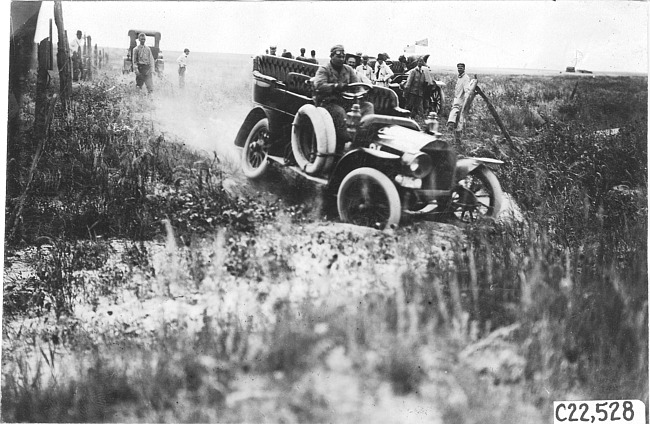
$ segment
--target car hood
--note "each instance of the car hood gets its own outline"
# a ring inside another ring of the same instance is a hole
[[[431,150],[438,149],[441,143],[434,135],[416,131],[397,125],[392,125],[381,128],[377,134],[377,144],[406,153],[416,153],[424,149]]]

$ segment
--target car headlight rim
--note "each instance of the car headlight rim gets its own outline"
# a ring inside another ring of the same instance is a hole
[[[415,154],[410,153],[406,153],[402,156],[402,160],[409,174],[416,178],[422,178],[429,174],[432,170],[433,164],[430,156],[423,152],[419,152]]]

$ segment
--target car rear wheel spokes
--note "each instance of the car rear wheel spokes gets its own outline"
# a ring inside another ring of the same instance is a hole
[[[440,115],[442,111],[442,106],[443,102],[441,88],[437,86],[434,86],[432,90],[431,97],[431,112],[435,112],[436,114]]]
[[[467,177],[460,181],[458,185],[454,190],[452,194],[450,206],[457,218],[464,222],[471,222],[483,217],[496,217],[500,211],[503,198],[503,194],[499,183],[495,176],[489,169],[481,167],[476,169],[469,173]]]
[[[241,162],[243,173],[249,178],[258,178],[264,174],[268,166],[268,153],[267,153],[269,138],[269,134],[268,119],[264,118],[257,122],[250,132],[243,149]]]
[[[373,168],[360,168],[353,171],[345,177],[339,188],[337,203],[340,217],[342,221],[358,225],[376,228],[382,228],[399,223],[401,212],[401,205],[398,192],[394,185],[386,175]]]

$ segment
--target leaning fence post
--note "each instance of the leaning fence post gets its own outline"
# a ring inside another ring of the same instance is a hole
[[[488,108],[502,132],[504,136],[512,148],[514,147],[513,142],[508,132],[494,107],[480,88],[480,87],[476,86],[475,90],[483,99],[487,103]]]

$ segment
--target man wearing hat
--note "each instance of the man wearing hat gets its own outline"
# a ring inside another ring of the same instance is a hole
[[[149,93],[153,92],[153,80],[152,76],[155,63],[153,55],[150,48],[145,45],[146,39],[146,35],[143,33],[139,33],[138,38],[140,45],[133,48],[132,57],[136,78],[136,85],[138,89],[141,89],[142,85],[146,84]]]
[[[416,67],[408,72],[408,78],[404,86],[404,94],[406,101],[406,109],[411,110],[411,118],[424,115],[424,111],[423,102],[427,87],[433,86],[433,80],[430,74],[429,69],[426,65],[423,57],[418,58]]]
[[[73,75],[73,81],[77,82],[79,80],[79,76],[81,72],[81,64],[82,46],[81,41],[82,35],[82,31],[78,30],[76,33],[76,37],[71,40],[69,44],[69,54],[72,59]]]
[[[185,48],[183,54],[182,54],[178,57],[177,61],[179,68],[178,67],[179,81],[179,88],[184,88],[185,84],[185,74],[187,63],[187,58],[190,52],[189,48]]]
[[[341,152],[346,142],[351,141],[350,136],[346,129],[346,110],[352,106],[352,102],[341,97],[341,93],[347,89],[348,84],[352,83],[361,82],[354,69],[344,63],[346,55],[343,45],[334,45],[330,51],[330,63],[319,67],[313,80],[313,83],[316,94],[316,101],[318,105],[323,107],[330,113],[335,127],[337,139],[337,153]],[[374,108],[372,104],[368,102],[360,102],[361,110],[362,115],[374,113]]]
[[[450,130],[456,129],[458,116],[466,98],[469,94],[470,78],[465,72],[465,63],[457,63],[458,79],[455,86],[455,94],[451,110],[450,111],[448,119],[447,126]]]
[[[270,46],[269,50],[269,54],[271,55],[276,56],[276,54],[277,46],[273,45],[271,46]]]
[[[389,66],[385,62],[387,56],[383,53],[379,53],[377,57],[377,61],[374,72],[375,74],[376,85],[387,87],[389,83],[390,79],[393,75],[393,73]]]

